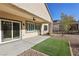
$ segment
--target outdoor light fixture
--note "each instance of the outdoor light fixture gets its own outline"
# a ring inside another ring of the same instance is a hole
[[[33,16],[33,21],[35,21],[36,20]]]
[[[24,22],[23,25],[24,27]]]

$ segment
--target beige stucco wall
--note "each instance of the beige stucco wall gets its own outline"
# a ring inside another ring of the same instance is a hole
[[[15,5],[29,12],[42,18],[50,22],[51,22],[51,18],[46,7],[44,3],[12,3]]]

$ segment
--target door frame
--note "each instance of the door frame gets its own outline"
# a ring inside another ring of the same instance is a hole
[[[12,20],[0,19],[0,33],[1,31],[0,36],[0,44],[11,42],[18,40],[21,40],[22,39],[21,36],[22,38],[21,33],[22,35],[21,29],[21,22],[16,20]],[[2,35],[1,26],[1,24],[2,26],[1,21],[7,21],[11,22],[12,26],[11,27],[11,37],[12,35],[11,40],[3,42],[2,41]],[[13,22],[18,23],[20,24],[20,31],[19,29],[20,35],[18,39],[14,39],[13,36]]]

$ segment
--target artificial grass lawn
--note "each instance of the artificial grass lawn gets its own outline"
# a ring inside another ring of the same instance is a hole
[[[51,56],[70,56],[70,53],[68,41],[55,39],[50,38],[38,44],[33,47],[32,48],[36,50]]]

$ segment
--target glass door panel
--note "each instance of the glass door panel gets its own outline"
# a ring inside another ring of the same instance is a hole
[[[12,34],[11,29],[12,31],[12,26],[11,22],[5,21],[1,21],[1,25],[2,35],[2,42],[12,40]]]
[[[20,36],[20,23],[17,23],[13,22],[13,38],[19,38]]]

